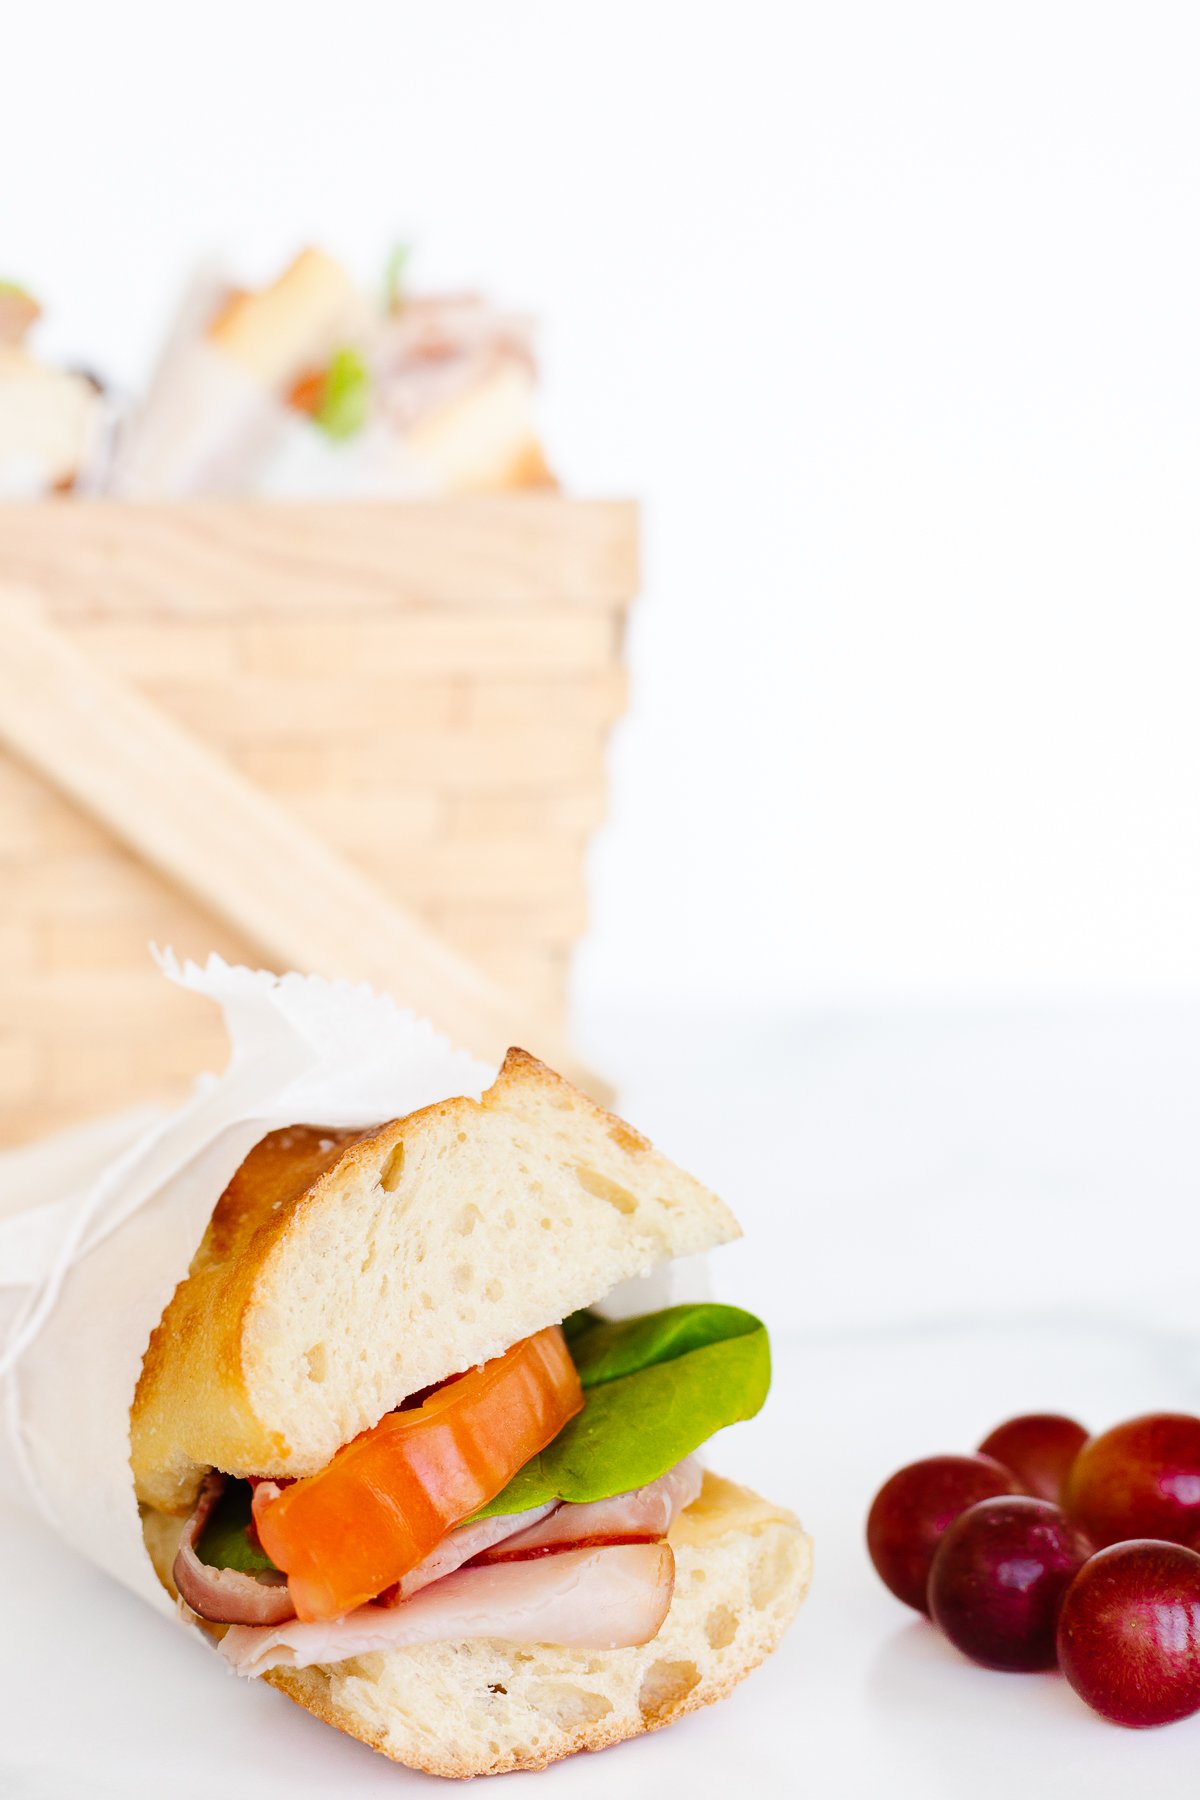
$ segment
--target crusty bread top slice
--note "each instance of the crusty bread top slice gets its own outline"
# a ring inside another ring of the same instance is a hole
[[[320,1469],[338,1448],[413,1393],[502,1352],[514,1342],[603,1297],[616,1283],[672,1257],[698,1252],[739,1235],[735,1219],[719,1199],[657,1152],[647,1140],[522,1050],[510,1050],[497,1080],[479,1101],[457,1097],[362,1134],[302,1127],[272,1134],[248,1156],[217,1205],[204,1240],[149,1342],[131,1414],[131,1459],[139,1500],[169,1513],[191,1508],[202,1473],[212,1466],[233,1474],[300,1475]]]

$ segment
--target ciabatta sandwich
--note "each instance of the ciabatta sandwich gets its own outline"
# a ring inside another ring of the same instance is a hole
[[[766,1333],[736,1307],[686,1306],[623,1321],[597,1311],[619,1283],[738,1235],[729,1210],[633,1131],[526,1054],[514,1050],[482,1099],[450,1099],[368,1132],[299,1127],[270,1134],[237,1170],[147,1349],[131,1415],[131,1458],[147,1547],[160,1578],[236,1671],[266,1680],[317,1715],[401,1762],[448,1777],[529,1769],[654,1728],[722,1696],[774,1647],[807,1590],[810,1545],[794,1516],[699,1468],[694,1455],[713,1432],[758,1410],[769,1379]]]

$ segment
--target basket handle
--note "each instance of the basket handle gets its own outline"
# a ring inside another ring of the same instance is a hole
[[[576,1057],[557,1031],[505,992],[406,909],[395,903],[265,794],[140,694],[96,666],[48,621],[32,591],[0,586],[0,741],[37,769],[154,867],[251,940],[272,965],[368,982],[424,1015],[455,1042],[495,1064],[516,1040],[605,1101],[608,1085]]]

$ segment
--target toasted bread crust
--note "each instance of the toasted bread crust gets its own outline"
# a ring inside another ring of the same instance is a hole
[[[175,1499],[148,1490],[148,1477],[165,1467],[193,1464],[188,1445],[177,1439],[178,1391],[183,1371],[204,1371],[225,1415],[220,1436],[227,1447],[240,1440],[260,1451],[265,1467],[288,1448],[273,1434],[264,1434],[247,1387],[241,1344],[262,1269],[304,1205],[320,1205],[330,1191],[333,1177],[349,1166],[354,1148],[374,1141],[387,1127],[358,1132],[296,1125],[270,1133],[251,1150],[220,1197],[185,1281],[178,1287],[147,1347],[131,1413],[132,1464],[140,1498],[181,1516],[190,1511],[196,1490],[189,1474]]]
[[[484,1762],[454,1753],[448,1746],[439,1753],[423,1753],[417,1749],[401,1755],[385,1733],[366,1726],[352,1711],[331,1701],[329,1677],[320,1669],[270,1671],[262,1679],[326,1724],[354,1738],[390,1760],[432,1776],[463,1780],[485,1775],[543,1771],[553,1763],[584,1752],[596,1752],[662,1728],[725,1697],[775,1649],[774,1643],[763,1645],[727,1674],[711,1679],[654,1716],[643,1716],[639,1722],[597,1723],[578,1727],[571,1741],[533,1755],[511,1748]]]

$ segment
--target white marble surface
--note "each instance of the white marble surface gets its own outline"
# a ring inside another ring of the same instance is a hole
[[[593,1021],[593,1046],[622,1077],[628,1114],[729,1195],[748,1232],[715,1266],[719,1294],[763,1310],[776,1338],[776,1381],[764,1415],[716,1443],[711,1461],[800,1511],[818,1544],[815,1590],[780,1652],[727,1702],[664,1733],[562,1766],[535,1791],[564,1796],[781,1795],[880,1800],[1007,1800],[1015,1792],[1118,1800],[1139,1792],[1192,1792],[1200,1750],[1200,1719],[1150,1733],[1124,1733],[1089,1714],[1056,1676],[1003,1676],[974,1669],[883,1591],[864,1556],[862,1526],[873,1490],[897,1464],[940,1449],[970,1448],[1005,1415],[1034,1408],[1066,1409],[1096,1428],[1152,1406],[1200,1410],[1200,1345],[1195,1328],[1200,1008],[1132,1007],[1031,1012],[866,1014],[666,1026]],[[272,1800],[432,1791],[428,1784],[340,1738],[266,1689],[238,1684],[208,1652],[66,1551],[37,1523],[0,1510],[0,1794],[7,1800],[63,1800],[170,1792],[178,1800],[221,1793]],[[503,1793],[523,1794],[533,1778],[511,1777]]]
[[[628,1797],[761,1795],[930,1800],[1008,1800],[1014,1792],[1120,1800],[1138,1792],[1191,1792],[1200,1750],[1200,1718],[1148,1734],[1121,1731],[1092,1716],[1056,1676],[1003,1676],[973,1668],[883,1591],[866,1560],[861,1529],[872,1491],[895,1464],[935,1449],[970,1447],[1004,1414],[1036,1405],[1064,1407],[1096,1425],[1153,1405],[1200,1406],[1195,1357],[1180,1358],[1176,1341],[1150,1332],[1026,1323],[1019,1329],[856,1331],[793,1335],[777,1346],[777,1382],[765,1413],[715,1444],[712,1462],[798,1508],[817,1540],[817,1573],[812,1594],[779,1653],[723,1704],[652,1737],[561,1765],[551,1777],[510,1777],[503,1794]],[[76,1800],[170,1792],[179,1800],[210,1800],[213,1793],[291,1800],[433,1792],[431,1784],[331,1732],[266,1688],[237,1682],[207,1649],[59,1547],[39,1524],[0,1510],[0,1585],[8,1628],[0,1636],[0,1791],[7,1800]]]

